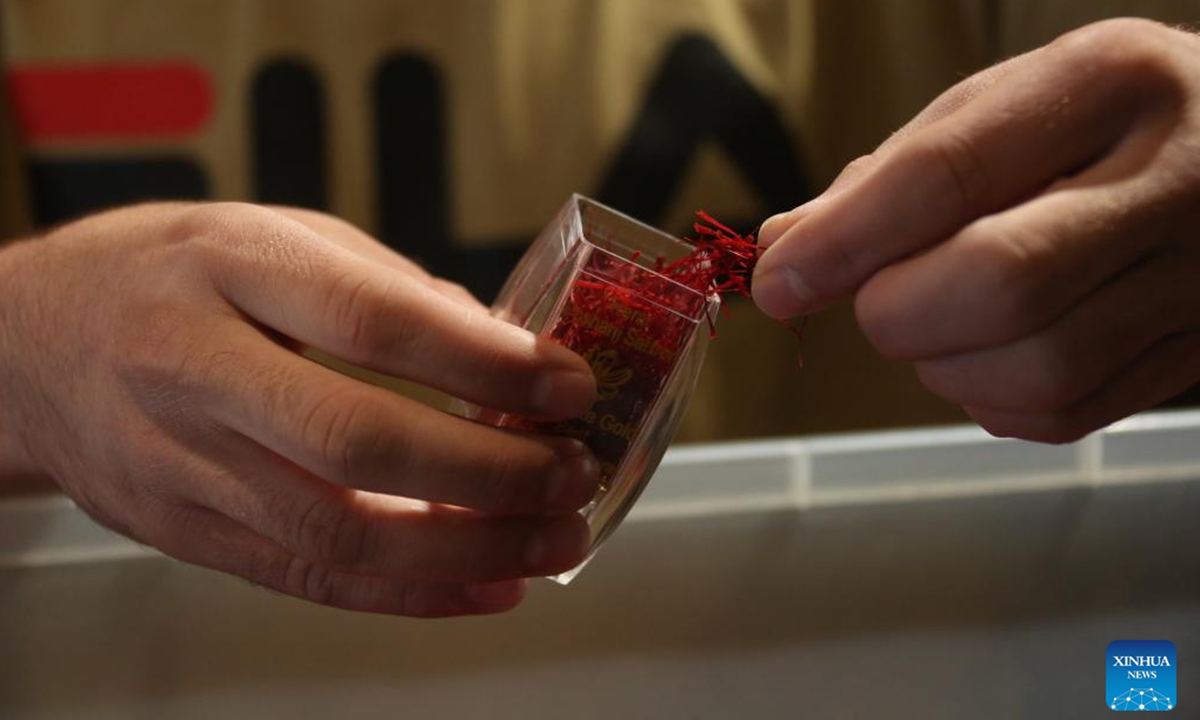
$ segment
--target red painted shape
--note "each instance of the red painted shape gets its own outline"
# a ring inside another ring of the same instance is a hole
[[[14,65],[7,72],[8,90],[20,130],[28,141],[87,140],[111,138],[163,138],[189,135],[200,129],[211,115],[213,104],[211,80],[201,68],[187,61],[161,61],[145,63]]]

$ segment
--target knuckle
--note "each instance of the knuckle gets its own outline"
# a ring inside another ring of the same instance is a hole
[[[336,217],[321,211],[304,207],[269,203],[261,206],[265,209],[288,217],[303,223],[324,224],[348,224]]]
[[[840,188],[848,185],[867,173],[879,163],[879,158],[874,154],[868,154],[856,158],[843,167],[843,168],[830,187]]]
[[[392,283],[382,283],[374,278],[353,273],[348,273],[331,283],[326,305],[330,316],[330,327],[334,328],[342,346],[351,361],[369,362],[388,356],[396,351],[394,339],[408,336],[409,324],[405,313],[390,313],[394,292]]]
[[[325,466],[345,481],[368,471],[385,442],[383,425],[368,398],[356,390],[337,390],[323,395],[306,410],[302,418],[301,441]]]
[[[1047,290],[1040,285],[1044,263],[1044,245],[1028,228],[1016,229],[992,216],[975,222],[961,233],[962,249],[966,256],[964,265],[978,269],[978,293],[988,301],[978,306],[985,315],[979,320],[987,324],[987,331],[993,342],[1008,342],[1019,338],[1036,328],[1046,308],[1045,297]]]
[[[959,131],[945,130],[928,143],[918,147],[917,152],[926,154],[918,158],[924,166],[940,170],[950,197],[961,213],[965,214],[989,208],[993,184],[987,166],[971,138]]]
[[[1030,359],[1020,371],[1025,380],[1020,396],[1026,409],[1030,411],[1043,412],[1055,412],[1065,409],[1077,399],[1081,393],[1081,374],[1072,368],[1062,349],[1051,343],[1036,343],[1030,355]]]
[[[285,574],[283,591],[296,597],[321,605],[335,605],[335,589],[334,574],[326,568],[300,557],[293,557],[288,564]]]
[[[1159,22],[1142,18],[1123,17],[1106,19],[1083,26],[1063,34],[1051,44],[1052,48],[1069,55],[1077,55],[1092,61],[1102,61],[1105,56],[1113,56],[1114,51],[1118,52],[1133,48],[1140,49],[1152,44],[1161,38],[1161,33],[1169,29]]]
[[[370,562],[373,542],[369,524],[339,495],[322,497],[301,514],[296,527],[296,545],[299,555],[312,563],[327,568],[359,568]]]
[[[1086,360],[1085,350],[1073,348],[1077,343],[1070,338],[1049,332],[1025,343],[1024,351],[1018,355],[1019,367],[1015,370],[1024,382],[1020,395],[1028,411],[1040,413],[1064,413],[1081,401],[1096,388],[1099,382],[1094,363]]]
[[[261,268],[273,268],[272,273],[279,278],[289,274],[311,274],[313,261],[302,242],[303,234],[295,230],[304,226],[264,206],[241,202],[215,202],[195,206],[177,216],[172,234],[181,241],[176,264],[214,281],[233,269],[242,269],[243,273],[235,273],[234,277],[242,277],[248,268],[261,275]]]
[[[851,161],[843,168],[842,172],[848,176],[853,177],[873,167],[878,161],[874,154],[868,154],[857,157]]]
[[[530,474],[526,464],[510,453],[500,453],[489,459],[483,485],[486,489],[486,499],[487,509],[498,510],[515,507],[519,500],[519,488],[521,483]]]
[[[1064,62],[1082,62],[1086,69],[1100,62],[1106,61],[1106,56],[1110,55],[1116,46],[1124,45],[1131,36],[1135,37],[1141,33],[1140,21],[1127,18],[1101,20],[1073,29],[1059,36],[1046,47],[1053,52]]]
[[[1140,18],[1117,18],[1097,22],[1067,33],[1051,44],[1050,48],[1057,53],[1059,61],[1065,63],[1065,77],[1102,80],[1107,85],[1138,94],[1160,94],[1164,90],[1176,95],[1183,89],[1186,78],[1173,58],[1173,50],[1178,32],[1159,22]]]
[[[366,234],[361,228],[345,219],[333,214],[307,208],[297,207],[276,208],[271,208],[281,214],[304,225],[320,235],[338,244],[342,244],[347,238],[367,241],[368,243],[385,247],[383,244]]]
[[[170,234],[177,239],[191,241],[191,245],[200,248],[223,251],[241,246],[241,242],[246,233],[237,231],[250,220],[261,215],[265,210],[258,206],[242,202],[212,202],[191,206],[176,216]]]
[[[479,301],[464,285],[439,278],[435,278],[431,280],[433,288],[442,295],[470,305],[479,305]]]
[[[459,283],[441,278],[431,278],[432,286],[444,292],[458,294],[465,296],[471,296],[470,291],[463,285]]]

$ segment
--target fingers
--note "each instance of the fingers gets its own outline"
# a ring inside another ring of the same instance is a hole
[[[173,381],[182,384],[190,408],[259,443],[322,478],[349,487],[463,506],[496,513],[563,513],[577,510],[595,494],[599,480],[598,463],[580,442],[565,438],[528,435],[497,429],[442,413],[386,390],[344,376],[274,345],[240,322],[229,322],[213,330],[226,344],[220,349],[191,361],[193,370]],[[159,383],[152,373],[144,381],[152,394]]]
[[[754,298],[766,313],[780,317],[809,313],[855,291],[866,279],[885,266],[939,242],[972,221],[1036,193],[1053,181],[1107,151],[1123,134],[1136,110],[1139,89],[1123,78],[1098,78],[1098,70],[1066,54],[1059,54],[1057,72],[1002,77],[956,112],[924,127],[889,148],[867,172],[834,197],[820,203],[794,223],[763,253],[754,278]]]
[[[1200,377],[1200,332],[1192,331],[1168,337],[1155,345],[1114,379],[1100,388],[1097,392],[1072,406],[1053,412],[1024,413],[973,407],[965,408],[971,418],[993,435],[1054,443],[1072,442],[1091,432],[1129,415],[1155,406],[1187,389]]]
[[[578,514],[553,517],[488,517],[471,511],[349,490],[320,491],[301,494],[280,513],[278,505],[263,517],[262,530],[306,559],[323,567],[362,573],[399,576],[425,582],[483,582],[557,574],[578,565],[586,555],[589,539],[587,524]]]
[[[396,252],[350,223],[329,214],[303,208],[280,206],[269,206],[274,211],[302,223],[322,236],[364,257],[418,280],[446,297],[478,310],[486,311],[485,306],[461,285],[432,276],[418,264]]]
[[[891,148],[921,129],[952,114],[1010,73],[1036,61],[1037,51],[1008,59],[971,76],[947,90],[915,117],[894,133],[872,154],[860,157],[845,166],[835,179],[821,196],[792,210],[772,216],[762,223],[758,233],[758,244],[764,249],[770,246],[803,217],[813,211],[821,204],[838,195],[868,173]]]
[[[199,505],[216,511],[317,567],[353,574],[398,578],[423,583],[476,583],[555,574],[577,565],[585,557],[590,540],[586,522],[576,513],[552,517],[486,515],[472,510],[355,490],[331,484],[245,438],[229,433],[219,447],[181,446],[171,464],[185,481],[161,492],[180,506]],[[181,526],[179,520],[166,517],[150,532],[193,536],[193,529]]]
[[[402,273],[396,273],[326,241],[304,225],[283,220],[278,214],[248,205],[198,211],[229,214],[220,224],[226,229],[208,236],[210,273],[223,295],[240,310],[284,335],[358,365],[425,384],[474,403],[514,413],[548,419],[578,416],[594,401],[595,383],[586,361],[557,344],[451,300]],[[248,235],[265,241],[244,242]]]
[[[1009,75],[1028,71],[1044,62],[1045,47],[1030,52],[1009,58],[970,76],[945,91],[913,118],[881,144],[876,154],[883,154],[915,133],[934,123],[952,115]]]
[[[956,404],[994,411],[1034,413],[1054,413],[1070,407],[1115,378],[1159,340],[1186,325],[1186,305],[1189,299],[1183,290],[1193,269],[1179,263],[1177,258],[1163,253],[1141,264],[1108,283],[1048,327],[1022,339],[976,351],[917,362],[917,371],[923,383],[932,391]]]
[[[1195,37],[1152,23],[1124,20],[1089,26],[1035,52],[993,68],[946,93],[871,155],[852,163],[823,196],[764,224],[759,240],[765,248],[755,273],[753,295],[763,311],[782,317],[811,312],[852,293],[863,332],[885,356],[916,361],[921,380],[936,393],[964,407],[985,427],[999,434],[1050,441],[1071,439],[1164,399],[1197,381],[1193,333],[1200,323],[1193,290],[1197,256],[1185,228],[1194,225],[1195,201],[1190,115]]]
[[[173,512],[188,533],[164,533],[157,542],[165,552],[181,560],[243,577],[259,585],[308,601],[349,610],[427,618],[505,612],[519,604],[525,593],[525,580],[513,580],[490,583],[425,583],[403,578],[351,573],[327,568],[305,559],[216,512],[201,507],[180,507]]]
[[[855,299],[857,316],[865,334],[884,356],[897,360],[930,359],[996,346],[1021,339],[1049,325],[1085,297],[1154,251],[1172,234],[1172,213],[1136,182],[1106,182],[1115,173],[1112,166],[1139,160],[1143,150],[1131,142],[1124,152],[1016,208],[978,220],[954,236],[926,252],[883,268],[864,284]],[[1138,292],[1154,293],[1154,285],[1179,273],[1160,261],[1138,274]],[[1144,297],[1125,297],[1132,307],[1144,306]],[[1124,213],[1120,208],[1140,206],[1155,209]]]
[[[242,473],[243,490],[251,496],[248,506],[262,509],[249,517],[248,525],[316,566],[354,573],[401,577],[422,582],[483,582],[556,574],[581,563],[589,545],[587,523],[577,514],[549,518],[487,516],[460,509],[328,486],[315,478],[304,479],[299,473],[286,477],[277,468],[277,474]]]
[[[758,246],[764,250],[772,245],[789,229],[805,217],[813,213],[841,194],[858,180],[866,175],[879,162],[878,154],[860,157],[845,166],[826,191],[819,196],[789,211],[775,215],[763,222],[757,234]]]

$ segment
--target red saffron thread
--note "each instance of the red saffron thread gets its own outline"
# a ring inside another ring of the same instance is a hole
[[[697,212],[697,220],[693,225],[694,236],[686,239],[696,247],[691,253],[663,268],[662,273],[685,285],[703,293],[737,294],[746,297],[750,296],[749,281],[759,255],[759,250],[753,234],[744,236],[716,220],[706,212],[702,210]]]
[[[642,422],[655,404],[694,331],[693,317],[705,307],[711,294],[750,296],[749,282],[761,251],[753,234],[743,235],[699,210],[689,242],[695,246],[689,254],[668,264],[663,257],[655,258],[653,271],[637,263],[642,254],[636,251],[627,260],[607,252],[592,252],[571,286],[556,323],[549,333],[551,338],[585,358],[592,367],[597,382],[598,400],[582,418],[556,423],[539,423],[510,415],[503,425],[575,437],[586,443],[600,462],[603,495],[641,428]],[[797,326],[781,321],[797,338],[802,339],[804,320]],[[716,336],[714,319],[706,316],[711,338]]]
[[[695,237],[687,239],[697,247],[692,253],[666,267],[662,272],[697,290],[722,294],[735,294],[744,297],[750,297],[749,281],[761,252],[753,233],[744,235],[723,224],[701,209],[693,226]],[[798,363],[802,367],[804,363],[802,348],[803,334],[808,321],[806,316],[795,321],[779,320],[797,339]],[[715,337],[715,325],[710,317],[710,336]],[[724,311],[728,313],[728,306],[723,304]]]

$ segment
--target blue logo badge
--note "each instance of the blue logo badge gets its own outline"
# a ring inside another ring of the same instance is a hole
[[[1106,703],[1112,711],[1168,711],[1175,708],[1178,701],[1176,695],[1176,647],[1171,641],[1114,641],[1107,647]]]

